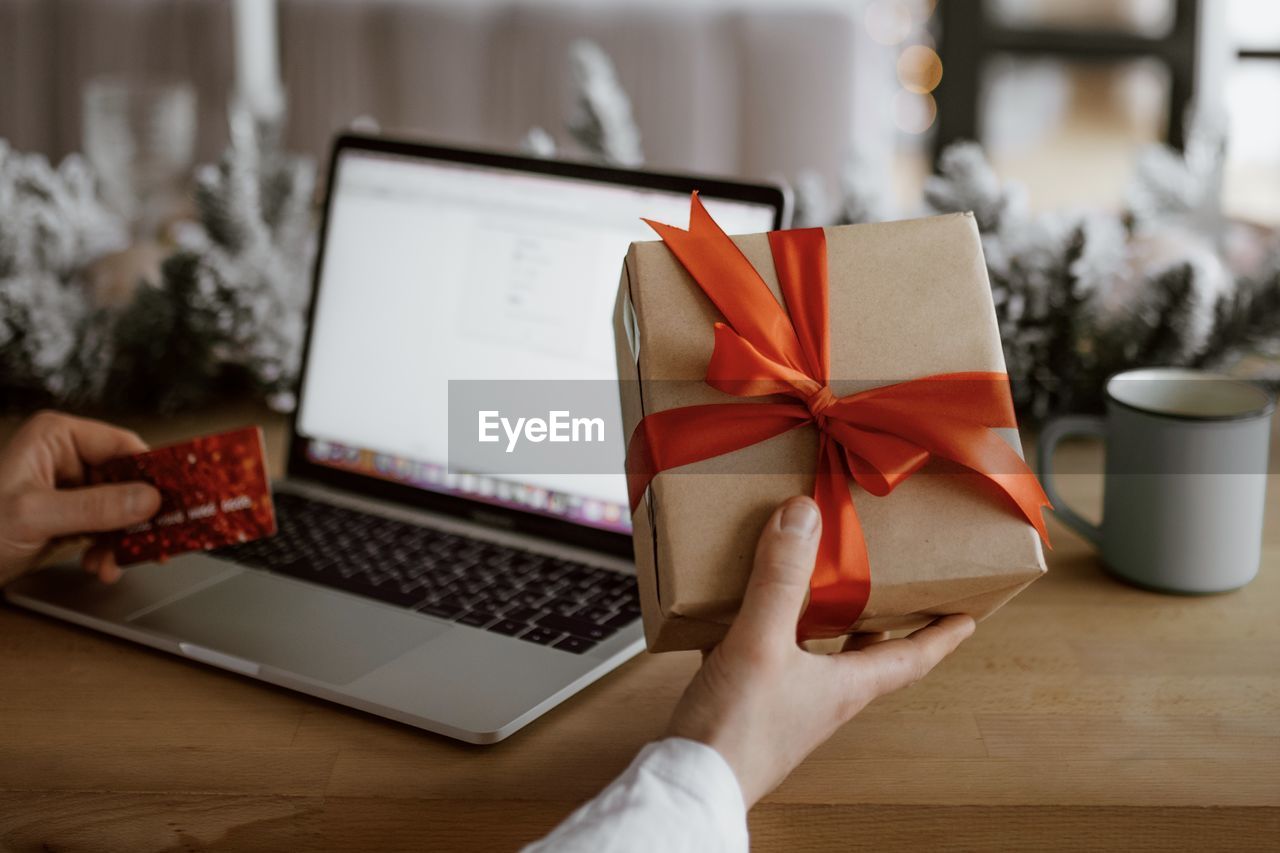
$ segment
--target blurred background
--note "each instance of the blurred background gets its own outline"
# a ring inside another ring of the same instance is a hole
[[[907,198],[926,172],[936,136],[981,138],[1000,173],[1025,181],[1039,203],[1117,201],[1137,146],[1168,138],[1192,100],[1230,127],[1223,201],[1228,212],[1274,221],[1280,209],[1280,4],[1262,0],[958,0],[540,0],[0,0],[0,139],[56,158],[93,147],[90,84],[104,76],[189,83],[193,90],[194,159],[213,160],[227,142],[226,109],[238,86],[270,107],[273,98],[287,99],[289,147],[321,157],[334,130],[363,115],[394,131],[481,146],[516,146],[530,126],[544,126],[564,143],[559,124],[571,97],[567,47],[578,38],[592,38],[609,54],[630,97],[650,166],[772,178],[816,168],[833,187],[849,151],[893,166]],[[952,25],[964,45],[946,45],[945,25]]]
[[[1083,388],[1108,370],[1147,362],[1238,366],[1242,354],[1270,356],[1280,313],[1280,284],[1271,289],[1280,201],[1280,7],[1270,0],[0,0],[0,306],[0,409],[52,403],[84,407],[180,408],[237,387],[289,409],[315,217],[316,171],[335,132],[353,126],[437,141],[782,182],[794,191],[796,225],[860,222],[955,209],[979,210],[1012,374],[1036,384],[1019,405],[1038,414],[1096,403]],[[1128,343],[1136,324],[1152,335],[1148,345]],[[1177,346],[1160,343],[1160,330],[1173,330]]]

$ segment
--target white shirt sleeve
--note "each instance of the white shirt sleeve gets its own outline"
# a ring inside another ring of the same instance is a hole
[[[598,795],[571,814],[549,835],[525,848],[523,853],[630,853],[634,851],[660,851],[700,853],[746,853],[748,846],[746,811],[739,784],[727,762],[719,753],[705,744],[681,738],[670,738],[645,746],[624,773]]]

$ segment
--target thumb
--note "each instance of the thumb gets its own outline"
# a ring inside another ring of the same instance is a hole
[[[145,521],[154,515],[160,507],[161,497],[159,492],[148,483],[135,482],[46,491],[29,496],[23,510],[26,516],[23,520],[29,529],[44,538],[114,530]]]
[[[764,527],[757,547],[754,566],[741,608],[727,639],[751,639],[756,642],[795,644],[797,623],[808,593],[821,533],[821,515],[815,502],[807,497],[797,497],[787,501],[776,510]]]

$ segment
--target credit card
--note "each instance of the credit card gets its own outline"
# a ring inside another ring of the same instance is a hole
[[[270,536],[276,532],[276,521],[264,457],[264,444],[261,428],[254,426],[202,437],[139,454],[113,459],[89,469],[86,481],[91,484],[143,481],[154,485],[162,495],[160,510],[150,520],[122,530],[102,534],[97,541],[110,547],[119,566],[148,561],[161,561],[175,555],[225,546]]]

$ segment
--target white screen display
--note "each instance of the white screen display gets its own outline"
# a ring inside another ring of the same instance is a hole
[[[443,466],[448,458],[447,400],[449,379],[616,379],[612,313],[623,260],[630,242],[656,238],[641,216],[684,227],[688,220],[689,195],[516,171],[347,150],[337,164],[298,429],[317,446],[355,449],[397,460],[402,470],[417,462]],[[560,507],[528,506],[595,525],[627,530],[626,512],[618,522],[616,508],[627,503],[620,459],[617,474],[524,476],[520,486],[593,503],[586,513],[561,512]],[[774,227],[774,206],[704,197],[706,207],[728,234],[762,232]],[[419,477],[413,485],[511,503],[511,492],[450,477]],[[610,510],[603,521],[596,501]]]

